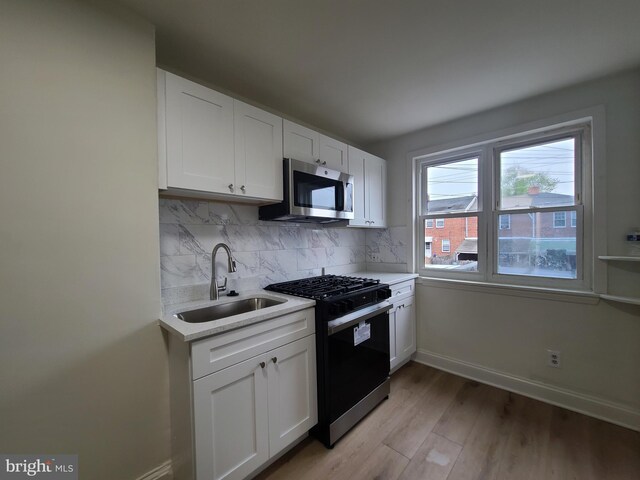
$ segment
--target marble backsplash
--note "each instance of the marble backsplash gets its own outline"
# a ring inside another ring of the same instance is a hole
[[[241,291],[258,289],[272,283],[322,274],[322,268],[356,264],[362,266],[369,263],[405,264],[406,229],[402,227],[378,230],[262,221],[258,220],[258,207],[219,202],[160,198],[159,203],[162,300],[165,305],[208,298],[211,269],[211,251],[217,243],[224,242],[230,247],[237,264],[237,273],[227,274],[225,252],[219,251],[216,261],[219,282],[225,276],[229,276],[229,287]]]

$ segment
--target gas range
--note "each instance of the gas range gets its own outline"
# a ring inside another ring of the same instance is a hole
[[[392,295],[389,286],[372,279],[332,275],[325,275],[269,285],[265,288],[270,291],[309,298],[316,300],[315,312],[316,324],[316,352],[318,407],[318,424],[310,431],[329,448],[379,403],[389,396],[389,368],[390,362],[389,325],[388,312],[392,305],[386,300]]]
[[[314,299],[317,303],[318,317],[325,321],[329,321],[352,312],[380,302],[390,297],[391,292],[388,286],[375,279],[333,275],[324,275],[274,284],[265,287],[266,290]]]

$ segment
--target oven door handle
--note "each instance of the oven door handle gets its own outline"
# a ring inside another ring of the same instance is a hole
[[[362,309],[328,322],[328,334],[329,336],[342,330],[350,327],[368,319],[381,314],[387,312],[393,307],[389,302],[382,302],[373,306]]]

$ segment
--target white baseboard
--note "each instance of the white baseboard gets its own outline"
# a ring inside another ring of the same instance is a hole
[[[490,369],[479,365],[419,349],[416,354],[414,360],[423,364],[483,383],[487,384],[570,410],[638,431],[640,431],[640,412],[621,405],[598,398],[579,393]]]
[[[152,470],[141,476],[135,480],[173,480],[173,474],[171,466],[171,462],[172,461],[168,460]]]

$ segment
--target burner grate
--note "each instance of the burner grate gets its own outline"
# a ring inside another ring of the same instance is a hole
[[[379,284],[379,280],[355,277],[331,275],[313,277],[268,285],[267,289],[273,291],[319,300],[346,293],[353,292],[375,285]]]

